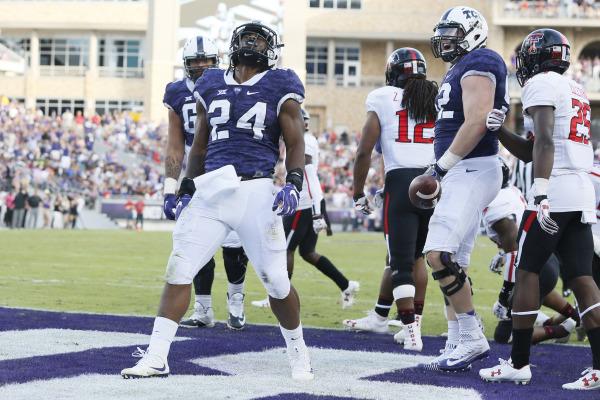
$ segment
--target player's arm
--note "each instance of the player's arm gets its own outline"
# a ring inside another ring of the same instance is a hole
[[[376,112],[370,110],[367,114],[367,118],[363,127],[361,140],[358,147],[353,172],[353,197],[355,201],[364,196],[364,187],[365,183],[371,163],[371,154],[380,136],[381,130],[380,122]]]
[[[168,114],[169,127],[168,128],[168,136],[165,163],[165,194],[170,193],[174,194],[177,181],[181,173],[183,159],[185,152],[185,144],[183,127],[180,118],[174,110],[169,109]],[[169,190],[172,186],[173,190]]]
[[[290,98],[285,101],[282,106],[279,113],[278,118],[286,148],[286,166],[287,172],[286,179],[286,183],[282,189],[276,194],[272,208],[278,215],[285,216],[293,215],[298,207],[299,195],[302,189],[304,177],[305,146],[304,143],[304,123],[299,102]]]
[[[197,101],[197,116],[195,126],[195,134],[188,158],[186,173],[186,178],[192,179],[204,173],[204,168],[208,139],[208,126],[205,109],[200,101]]]
[[[486,121],[488,112],[493,109],[495,86],[491,79],[487,76],[475,75],[465,76],[461,81],[464,121],[457,133],[452,143],[448,149],[440,159],[436,163],[438,175],[442,175],[473,150],[487,132]]]
[[[177,199],[176,195],[177,187],[177,181],[181,172],[181,167],[185,151],[184,136],[182,124],[177,114],[173,109],[169,107],[168,117],[169,119],[168,138],[165,162],[165,177],[163,191],[163,211],[167,219],[172,220],[176,219],[176,211]]]
[[[532,161],[532,156],[534,141],[523,137],[513,132],[509,131],[506,127],[502,126],[498,131],[498,137],[503,146],[512,154],[524,162],[528,162]]]
[[[532,117],[534,125],[535,139],[533,142],[532,156],[534,173],[534,179],[537,178],[549,179],[553,167],[554,155],[554,144],[553,140],[554,122],[554,108],[551,106],[531,106],[526,111]]]
[[[298,169],[302,171],[304,167],[305,157],[305,153],[304,138],[303,134],[304,130],[304,125],[299,102],[288,98],[282,105],[278,118],[286,148],[286,169],[289,173]],[[301,191],[301,187],[302,179],[300,181],[300,187],[297,187],[298,191]]]
[[[554,155],[554,144],[553,140],[554,122],[554,110],[553,106],[543,105],[527,107],[526,112],[532,117],[534,126],[535,137],[532,154],[533,158],[534,182],[532,189],[534,198],[534,203],[537,208],[537,219],[542,229],[547,233],[551,235],[555,234],[559,228],[557,224],[550,216],[550,206],[547,195],[550,175],[553,167]]]

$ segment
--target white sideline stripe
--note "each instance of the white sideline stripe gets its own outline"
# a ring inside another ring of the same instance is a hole
[[[150,335],[130,333],[64,329],[39,329],[4,331],[0,331],[0,361],[15,359],[83,351],[97,348],[141,345],[146,348]],[[185,340],[185,338],[177,337],[174,340]]]

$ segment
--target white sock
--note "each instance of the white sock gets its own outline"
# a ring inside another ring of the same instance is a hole
[[[243,293],[244,287],[244,283],[238,284],[237,284],[228,283],[228,295],[230,299],[235,293]]]
[[[195,295],[195,308],[199,308],[196,306],[200,305],[205,309],[213,307],[212,306],[212,299],[211,295]]]
[[[171,344],[176,334],[178,323],[163,317],[156,317],[155,320],[153,330],[147,352],[150,354],[159,356],[162,360],[166,362],[170,347]]]
[[[447,340],[450,344],[454,344],[454,345],[458,344],[459,340],[459,326],[458,321],[450,320],[448,320],[448,336]]]
[[[480,332],[480,328],[477,319],[473,313],[473,315],[466,313],[456,313],[457,318],[459,327],[459,332],[463,333],[470,332]]]
[[[301,322],[298,327],[294,329],[290,330],[283,328],[280,324],[280,329],[284,338],[287,347],[289,347],[299,343],[303,342],[303,332]]]

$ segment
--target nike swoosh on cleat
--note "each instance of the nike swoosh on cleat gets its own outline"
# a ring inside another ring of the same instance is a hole
[[[258,91],[254,92],[251,92],[249,91],[248,90],[247,95],[251,95],[259,93]]]
[[[159,368],[151,367],[155,370],[162,373],[167,371],[165,370],[167,369],[166,364],[165,365],[164,363],[162,368]]]
[[[474,169],[468,169],[467,167],[466,172],[468,173],[472,172],[476,172],[478,170]]]

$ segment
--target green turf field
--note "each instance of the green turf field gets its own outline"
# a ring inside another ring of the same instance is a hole
[[[154,316],[156,311],[162,287],[165,264],[171,248],[171,235],[165,232],[99,231],[0,231],[2,254],[0,261],[0,305],[70,311],[81,311]],[[328,257],[350,279],[359,281],[361,285],[358,301],[352,309],[341,310],[338,288],[317,270],[297,256],[293,281],[300,295],[302,304],[302,319],[305,326],[331,327],[340,328],[342,319],[359,317],[372,307],[376,299],[385,256],[385,244],[380,234],[354,233],[338,233],[331,237],[320,236],[317,250]],[[486,322],[486,335],[492,336],[495,319],[490,311],[502,282],[501,276],[488,272],[488,265],[497,248],[486,238],[478,239],[473,255],[471,273],[473,279],[477,309]],[[430,278],[425,310],[424,334],[438,334],[445,331],[441,294],[436,283]],[[260,309],[250,306],[250,301],[265,298],[265,292],[250,268],[247,277],[246,300],[247,321],[251,323],[276,323],[269,309]],[[218,320],[226,319],[226,280],[219,251],[213,291],[213,306]]]

